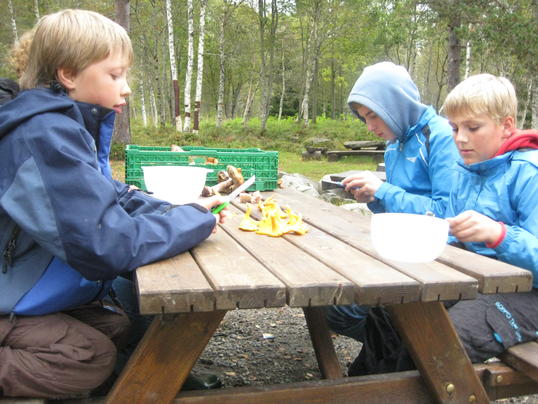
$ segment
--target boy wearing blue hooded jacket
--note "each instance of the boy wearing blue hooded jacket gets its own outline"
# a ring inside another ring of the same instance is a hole
[[[453,323],[472,362],[480,362],[498,355],[513,345],[537,339],[538,333],[538,236],[538,130],[516,130],[517,100],[515,91],[509,80],[489,74],[479,74],[468,78],[456,86],[447,97],[442,108],[453,128],[453,137],[463,161],[459,163],[457,180],[450,196],[447,213],[451,234],[469,250],[530,270],[533,274],[533,288],[532,292],[494,295],[479,295],[477,299],[459,302],[448,310]]]
[[[431,212],[438,217],[444,217],[450,190],[456,174],[454,169],[455,161],[460,159],[452,138],[452,130],[446,119],[438,115],[432,107],[422,104],[417,87],[404,67],[388,62],[381,62],[365,68],[349,94],[348,103],[354,114],[367,124],[368,130],[387,141],[384,157],[387,180],[383,182],[371,172],[367,171],[349,176],[342,181],[346,186],[345,190],[352,193],[358,202],[366,202],[373,213],[396,212],[423,214]],[[364,329],[369,307],[354,305],[347,306],[332,306],[327,314],[330,328],[336,332],[361,341],[364,339]]]
[[[178,207],[150,197],[108,177],[99,164],[95,139],[90,133],[100,119],[114,111],[119,114],[130,91],[125,78],[132,59],[132,47],[127,34],[121,26],[96,13],[83,10],[65,10],[44,17],[37,23],[29,54],[28,65],[20,81],[23,92],[0,109],[0,249],[2,256],[0,311],[0,391],[3,396],[66,397],[86,393],[101,384],[111,372],[115,364],[116,350],[114,343],[129,324],[116,308],[98,303],[108,292],[112,282],[119,274],[134,271],[137,267],[178,254],[200,243],[215,230],[216,221],[224,219],[225,214],[216,217],[208,210],[222,201],[212,198]]]

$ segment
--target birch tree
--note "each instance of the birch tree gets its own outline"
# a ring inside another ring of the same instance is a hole
[[[34,12],[36,19],[36,21],[40,19],[39,2],[39,0],[35,0],[34,3]]]
[[[8,0],[8,6],[10,14],[11,24],[14,41],[14,42],[18,41],[18,35],[16,22],[13,5],[12,0]]]
[[[180,96],[179,91],[178,76],[176,64],[176,60],[174,44],[174,32],[172,15],[171,8],[171,0],[166,0],[166,16],[168,32],[168,46],[170,63],[170,67],[172,79],[173,93],[174,97],[173,101],[174,111],[175,125],[178,132],[182,130],[182,121],[180,111]]]
[[[184,98],[185,114],[183,129],[184,132],[190,132],[191,128],[191,86],[193,65],[194,53],[194,23],[193,0],[187,0],[188,16],[188,43],[187,64],[185,80]]]
[[[199,129],[199,124],[202,94],[203,74],[204,60],[205,18],[205,14],[206,10],[207,0],[201,0],[200,13],[200,20],[199,39],[198,44],[197,67],[197,75],[196,84],[195,99],[194,122],[193,129],[196,134]]]

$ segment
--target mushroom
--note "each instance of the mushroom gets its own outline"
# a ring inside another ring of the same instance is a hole
[[[229,176],[233,181],[233,184],[231,189],[230,192],[237,188],[244,183],[244,178],[242,174],[242,170],[241,168],[237,168],[231,165],[226,166],[226,171]]]

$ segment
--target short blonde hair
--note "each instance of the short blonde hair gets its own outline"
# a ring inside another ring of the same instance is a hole
[[[39,20],[34,29],[34,34],[29,51],[27,66],[20,80],[21,89],[26,89],[38,87],[47,87],[57,79],[56,75],[59,68],[67,68],[77,74],[91,64],[107,58],[111,52],[119,52],[127,58],[129,64],[131,64],[133,55],[132,45],[128,35],[123,27],[106,17],[93,11],[74,9],[66,9],[53,14],[46,15]]]
[[[461,116],[470,117],[485,114],[494,120],[499,124],[505,117],[512,116],[515,122],[517,116],[517,99],[515,89],[509,80],[503,77],[498,77],[491,74],[480,74],[471,76],[460,83],[448,94],[440,111],[447,116]]]

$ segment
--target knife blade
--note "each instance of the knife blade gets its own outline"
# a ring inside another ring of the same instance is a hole
[[[252,184],[254,184],[256,178],[254,174],[246,181],[232,192],[226,197],[225,198],[225,202],[216,207],[212,208],[211,212],[215,214],[219,213],[219,212],[227,206],[228,206],[231,201],[235,198],[242,192],[249,188]]]

